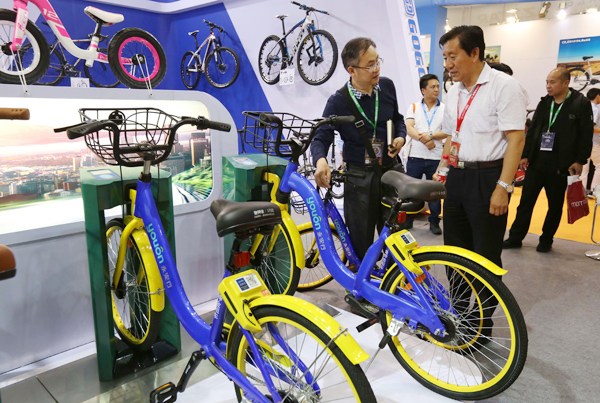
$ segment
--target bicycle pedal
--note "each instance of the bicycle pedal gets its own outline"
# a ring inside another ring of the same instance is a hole
[[[171,382],[162,385],[157,388],[150,393],[150,403],[168,403],[175,402],[177,398],[178,389],[177,389],[176,385]]]

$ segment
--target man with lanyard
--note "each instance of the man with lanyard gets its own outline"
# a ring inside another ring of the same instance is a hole
[[[432,179],[438,167],[441,158],[443,145],[442,140],[446,138],[446,134],[440,130],[444,113],[444,104],[439,101],[440,85],[438,78],[432,74],[426,74],[420,78],[419,84],[423,97],[421,102],[410,104],[405,116],[407,132],[411,139],[408,143],[408,159],[406,169],[406,173],[412,177],[420,179],[424,174],[427,179]],[[441,206],[440,200],[428,202],[430,213],[429,219],[430,231],[437,236],[443,234],[439,225],[440,220]],[[412,228],[413,220],[411,216],[407,221],[407,228]]]
[[[358,120],[354,123],[342,125],[337,129],[343,142],[343,158],[347,167],[344,192],[344,215],[352,243],[359,257],[362,258],[369,246],[373,243],[375,226],[380,230],[383,224],[383,213],[381,204],[382,188],[379,176],[395,164],[395,158],[403,145],[406,132],[403,116],[399,114],[395,86],[391,80],[380,76],[380,68],[383,61],[379,56],[374,42],[368,38],[356,38],[349,41],[343,49],[341,56],[344,67],[350,76],[350,80],[340,89],[328,99],[323,114],[326,117],[334,115],[340,116],[355,115]],[[334,128],[330,126],[322,126],[317,132],[311,146],[311,152],[316,169],[315,178],[317,186],[330,188],[331,171],[326,158],[330,146],[334,140]],[[391,143],[388,139],[388,126],[391,127]]]
[[[593,128],[592,109],[589,101],[580,93],[569,88],[570,74],[566,68],[556,68],[549,73],[546,80],[547,96],[542,97],[535,111],[520,163],[521,169],[526,170],[522,193],[516,217],[509,232],[509,238],[502,244],[505,249],[522,247],[522,241],[529,229],[532,213],[541,189],[544,187],[548,201],[548,209],[536,250],[543,253],[551,251],[554,235],[559,226],[562,213],[568,175],[580,175],[583,167],[591,153]]]
[[[451,165],[446,180],[446,194],[443,210],[445,244],[469,249],[487,258],[501,267],[502,242],[506,228],[509,197],[513,189],[512,182],[518,166],[525,139],[524,130],[526,116],[527,98],[523,89],[513,77],[489,67],[484,61],[485,42],[482,29],[477,26],[457,26],[442,36],[439,43],[442,48],[446,67],[455,83],[448,93],[442,128],[448,136],[442,152],[448,159],[443,158],[439,167]],[[492,295],[480,295],[484,312],[471,312],[472,307],[465,306],[461,315],[478,317],[483,314],[483,327],[479,344],[485,344],[492,332],[493,322],[491,318],[498,302]],[[451,279],[453,299],[468,301],[472,288],[466,279]]]

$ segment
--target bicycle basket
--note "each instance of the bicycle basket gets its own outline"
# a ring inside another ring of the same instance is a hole
[[[290,203],[295,212],[300,215],[304,215],[304,214],[308,213],[308,209],[304,201],[298,193],[292,191],[290,199]]]
[[[108,165],[120,165],[117,161],[116,153],[125,166],[142,166],[144,162],[143,156],[137,151],[128,150],[127,148],[143,144],[145,150],[154,151],[153,164],[160,162],[167,158],[173,145],[174,135],[170,128],[179,121],[178,117],[166,113],[156,108],[101,108],[97,109],[83,108],[79,110],[82,122],[93,120],[110,120],[119,127],[119,137],[111,130],[103,129],[85,136],[86,145],[91,150]]]
[[[265,113],[275,116],[281,120],[283,124],[282,133],[282,140],[288,140],[294,137],[303,140],[308,138],[311,129],[318,121],[304,119],[289,113],[271,112],[246,111],[242,113],[245,117],[244,126],[239,132],[244,151],[246,152],[245,145],[252,147],[254,150],[271,155],[277,155],[276,145],[277,131],[278,125],[274,123],[265,121],[260,119],[260,114]],[[285,155],[289,155],[291,148],[287,145],[280,145],[279,151]]]

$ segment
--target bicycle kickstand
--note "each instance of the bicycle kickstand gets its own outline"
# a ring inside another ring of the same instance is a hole
[[[150,393],[150,403],[167,403],[176,402],[177,394],[184,392],[193,373],[198,366],[201,360],[206,359],[206,354],[202,349],[197,351],[193,352],[182,374],[177,386],[171,382],[161,385]]]

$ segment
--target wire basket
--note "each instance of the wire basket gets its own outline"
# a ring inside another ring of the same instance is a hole
[[[290,198],[290,204],[296,213],[300,215],[303,215],[309,212],[305,202],[304,201],[298,193],[294,192],[292,192]]]
[[[91,150],[108,165],[120,165],[114,155],[117,154],[126,166],[143,166],[144,156],[138,151],[127,150],[127,148],[143,144],[147,150],[155,153],[153,160],[161,161],[167,157],[171,150],[174,139],[171,127],[179,121],[178,117],[166,113],[159,109],[153,108],[93,108],[83,108],[79,110],[82,122],[110,120],[118,126],[118,132],[108,126],[100,130],[85,136],[86,145]]]
[[[304,119],[289,113],[271,112],[246,111],[242,113],[245,117],[244,126],[239,132],[241,140],[243,152],[247,151],[245,145],[249,146],[260,152],[271,155],[278,155],[275,146],[276,142],[278,125],[274,123],[265,121],[260,119],[260,114],[265,113],[275,116],[281,120],[283,124],[282,131],[282,140],[288,140],[294,137],[301,139],[306,139],[310,135],[310,131],[317,121]],[[281,145],[279,150],[283,155],[288,155],[290,151],[289,145]]]

